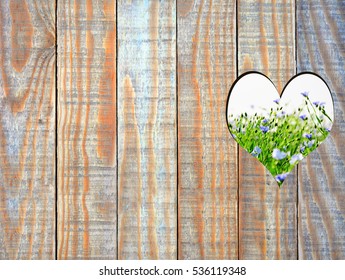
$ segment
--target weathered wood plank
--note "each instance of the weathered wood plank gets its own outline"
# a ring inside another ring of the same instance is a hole
[[[116,258],[117,249],[116,230],[116,202],[116,90],[116,0],[99,1],[83,0],[59,0],[58,5],[58,138],[58,253],[58,259],[111,259]]]
[[[330,135],[320,147],[311,154],[300,164],[299,179],[299,259],[345,259],[345,175],[345,152],[344,148],[345,140],[345,96],[344,92],[345,84],[344,76],[345,72],[345,1],[314,1],[298,0],[297,5],[297,44],[298,72],[305,71],[312,71],[322,76],[330,87],[334,102],[335,122]]]
[[[236,12],[235,1],[178,1],[178,155],[178,178],[179,192],[178,199],[179,215],[178,219],[179,223],[179,259],[238,259],[237,203],[238,180],[237,173],[237,144],[232,139],[227,128],[225,115],[226,103],[229,89],[236,76]]]
[[[118,1],[118,10],[118,134],[119,200],[119,259],[177,259],[176,226],[177,219],[176,208],[177,180],[176,165],[177,158],[176,121],[176,13],[174,0],[158,1]]]
[[[295,171],[288,177],[280,189],[273,178],[260,162],[240,147],[239,159],[239,259],[297,259],[296,199],[297,191],[297,177]],[[260,71],[269,77],[275,84],[280,93],[286,83],[295,73],[294,53],[294,12],[294,1],[286,0],[268,1],[238,0],[238,44],[239,74],[251,70]]]
[[[40,1],[39,6],[36,1],[16,1],[0,1],[0,259],[53,259],[55,255],[55,6],[54,1]]]

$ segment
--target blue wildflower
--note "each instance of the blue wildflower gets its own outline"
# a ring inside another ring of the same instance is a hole
[[[312,138],[312,134],[311,133],[309,134],[304,134],[304,138],[305,137],[310,140]]]
[[[279,150],[280,149],[275,148],[273,151],[272,156],[274,159],[279,160],[284,159],[287,155],[288,154],[284,152]]]
[[[282,173],[284,174],[280,174],[275,177],[275,178],[278,183],[282,183],[286,178],[288,174],[289,173]]]
[[[303,155],[299,153],[300,154],[296,154],[292,156],[289,162],[292,166],[294,163],[295,165],[296,161],[301,161],[303,159]]]
[[[263,122],[261,123],[265,123],[264,124],[269,122],[267,121],[269,120],[265,119],[261,121]]]
[[[310,148],[314,145],[315,141],[316,140],[312,140],[310,141],[309,141],[307,145],[308,147],[309,148]]]
[[[308,97],[309,92],[301,92],[301,95],[305,96],[303,97]]]
[[[268,126],[260,126],[260,130],[264,133],[268,132],[269,128]]]
[[[319,101],[315,101],[314,100],[313,105],[318,106],[320,105],[320,102]]]
[[[326,128],[324,129],[328,132],[332,131],[330,130],[332,129]]]
[[[258,157],[259,155],[262,151],[260,148],[261,147],[255,146],[251,154],[255,157]]]
[[[278,118],[282,117],[286,114],[285,111],[282,111],[278,113],[277,116]]]
[[[304,115],[300,115],[299,118],[303,120],[306,120],[307,119],[307,115],[303,114]]]
[[[278,98],[272,101],[275,102],[277,104],[279,104],[280,100],[280,98]]]
[[[303,153],[305,150],[305,146],[303,146],[300,148],[300,152]]]

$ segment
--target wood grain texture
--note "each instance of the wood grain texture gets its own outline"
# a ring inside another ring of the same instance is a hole
[[[236,77],[236,16],[235,1],[204,1],[178,1],[178,155],[178,177],[179,193],[178,197],[179,215],[178,219],[179,259],[238,259],[237,203],[238,180],[237,173],[237,144],[232,139],[227,128],[225,113],[227,96],[231,85]]]
[[[259,161],[240,147],[239,159],[239,259],[297,259],[297,228],[296,224],[297,178],[295,171],[288,177],[280,189],[274,179]],[[294,1],[286,0],[270,1],[238,0],[238,44],[239,74],[251,70],[260,71],[269,77],[276,85],[278,92],[282,91],[283,87],[294,74],[295,70],[294,56],[295,40],[294,35],[295,31],[294,26]]]
[[[56,1],[12,0],[0,2],[0,259],[54,259],[56,254],[59,259],[255,259],[345,259],[345,139],[345,2],[328,0],[241,0],[235,1],[207,0],[60,0]],[[297,72],[312,71],[323,77],[331,88],[335,107],[335,122],[330,136],[322,145],[299,164],[298,179],[296,169],[279,189],[273,178],[257,160],[237,145],[228,132],[225,113],[228,92],[237,75],[250,70],[262,71],[275,83],[279,92],[295,73],[296,65]]]
[[[116,234],[117,230],[116,211],[117,206],[116,175],[116,4],[115,0],[98,1],[84,0],[60,0],[58,6],[58,145],[58,259],[116,259],[117,245]]]
[[[177,216],[176,212],[177,172],[176,113],[176,5],[174,0],[160,1],[118,1],[118,55],[119,59],[118,70],[118,156],[119,178],[119,259],[177,259],[176,230]]]
[[[36,1],[16,1],[0,1],[0,259],[53,259],[55,254],[55,4],[51,1],[41,1],[39,6]]]
[[[345,71],[345,1],[312,1],[298,0],[297,5],[297,43],[298,72],[305,71],[312,71],[324,78],[331,90],[334,103],[335,122],[330,135],[323,143],[300,164],[299,175],[299,259],[345,259],[345,175],[345,152],[344,148],[345,142],[345,95],[344,91],[345,85],[344,75]]]

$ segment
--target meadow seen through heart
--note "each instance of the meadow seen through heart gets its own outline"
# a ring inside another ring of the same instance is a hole
[[[321,144],[329,134],[333,123],[333,103],[328,85],[320,77],[312,73],[302,73],[292,78],[285,87],[281,98],[272,82],[261,73],[251,72],[239,77],[230,90],[227,107],[227,121],[229,130],[234,139],[248,152],[259,160],[269,171],[280,186],[298,163]]]

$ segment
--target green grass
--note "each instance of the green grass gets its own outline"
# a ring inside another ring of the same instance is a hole
[[[319,144],[329,135],[329,129],[324,126],[324,119],[332,121],[326,112],[323,104],[313,103],[310,100],[307,93],[302,93],[305,98],[304,104],[297,109],[294,113],[289,115],[284,113],[283,108],[279,106],[279,100],[276,102],[278,106],[270,110],[265,116],[257,114],[250,116],[246,113],[236,117],[229,115],[229,129],[232,135],[241,146],[259,160],[271,173],[275,178],[279,186],[281,186],[287,175],[294,167],[298,162],[319,146]],[[308,112],[308,114],[302,114],[302,112]]]

